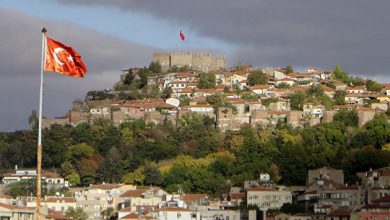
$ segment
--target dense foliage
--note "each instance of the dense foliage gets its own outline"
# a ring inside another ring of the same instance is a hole
[[[122,182],[132,184],[161,186],[171,193],[176,191],[207,193],[219,195],[228,191],[231,185],[242,185],[244,181],[259,178],[260,173],[269,172],[273,181],[289,185],[304,184],[308,169],[326,166],[343,169],[348,183],[356,183],[356,172],[388,166],[390,162],[390,151],[386,150],[390,141],[390,125],[386,115],[378,116],[361,128],[357,128],[356,112],[340,111],[335,117],[334,122],[296,130],[288,125],[280,124],[275,128],[254,129],[245,127],[240,130],[222,133],[215,129],[215,125],[212,119],[194,114],[186,114],[174,125],[169,122],[157,125],[153,124],[146,124],[141,120],[137,120],[126,122],[117,127],[104,120],[97,120],[92,125],[82,124],[75,127],[55,125],[43,131],[43,168],[53,170],[61,174],[74,185],[84,186],[94,183]],[[0,168],[9,172],[16,164],[20,167],[36,167],[36,143],[37,131],[24,130],[7,133],[0,133]],[[28,190],[28,187],[16,185],[16,190]]]
[[[251,86],[258,84],[258,85],[262,85],[267,84],[268,80],[268,76],[260,70],[253,70],[248,76],[248,84]]]

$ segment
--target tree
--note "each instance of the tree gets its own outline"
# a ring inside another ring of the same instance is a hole
[[[291,65],[287,65],[285,68],[286,74],[288,74],[294,72],[293,67]]]
[[[166,99],[170,98],[172,93],[173,93],[172,89],[170,87],[166,87],[161,93],[161,98]]]
[[[72,219],[73,220],[86,220],[88,219],[88,215],[82,210],[84,209],[79,207],[75,208],[71,207],[65,212],[65,216]]]
[[[123,168],[119,162],[120,161],[115,160],[115,161],[110,157],[106,157],[99,166],[96,172],[96,178],[98,182],[117,183],[121,178],[123,174]]]
[[[343,158],[343,162],[342,167],[345,173],[346,178],[346,182],[353,184],[356,183],[357,179],[356,172],[362,172],[367,171],[371,169],[376,169],[388,166],[390,159],[390,152],[381,150],[380,149],[376,149],[372,146],[367,146],[360,149],[354,149],[348,152],[348,154]]]
[[[289,88],[290,86],[290,84],[283,82],[284,83],[280,83],[275,87],[280,88]]]
[[[158,165],[155,163],[147,163],[144,168],[143,173],[145,177],[144,181],[145,185],[150,185],[157,186],[161,184],[161,174],[159,170]]]
[[[268,170],[272,163],[272,161],[277,154],[278,151],[275,146],[268,142],[264,143],[259,141],[255,135],[251,135],[245,139],[243,145],[237,149],[236,155],[237,159],[236,168],[237,173],[245,172],[249,173],[254,177],[259,177],[260,173],[268,171]],[[258,160],[258,158],[262,158],[262,160]]]
[[[127,73],[123,81],[124,84],[127,85],[132,85],[132,84],[134,80],[135,76],[130,70],[129,73]]]
[[[343,123],[346,126],[357,127],[359,122],[359,118],[358,114],[356,110],[351,110],[343,109],[339,111],[334,115],[333,120],[336,121]]]
[[[334,96],[334,101],[336,105],[344,105],[345,103],[345,98],[346,92],[344,91],[337,91]]]
[[[345,126],[341,123],[337,122],[333,122],[331,123],[321,124],[316,126],[304,129],[301,133],[305,150],[308,155],[307,166],[311,168],[315,168],[323,166],[337,162],[337,156],[338,152],[345,150],[347,143],[347,137],[345,136],[346,130]]]
[[[158,61],[156,62],[151,62],[149,65],[148,70],[154,73],[157,73],[158,74],[162,72],[162,68],[160,63]]]
[[[371,145],[378,149],[382,148],[383,145],[390,142],[390,124],[387,119],[386,115],[382,114],[377,116],[372,120],[366,123],[363,130],[359,132],[353,137],[351,145],[355,147],[361,147],[369,145]]]
[[[326,110],[331,110],[333,106],[334,102],[333,99],[332,99],[327,95],[323,94],[325,95],[322,95],[316,98],[324,105],[324,106]]]
[[[108,207],[108,208],[102,211],[100,212],[102,213],[100,213],[103,219],[107,219],[107,220],[111,219],[111,215],[112,217],[114,213],[115,213],[113,208],[112,207]]]
[[[215,74],[201,73],[199,79],[198,87],[202,89],[206,89],[215,88],[216,84],[216,78]]]
[[[78,164],[78,163],[82,158],[86,158],[92,155],[95,151],[95,149],[85,143],[79,143],[81,144],[74,145],[69,147],[65,154],[65,158],[69,161],[70,161],[74,164]]]
[[[370,91],[377,92],[381,92],[382,90],[382,86],[378,83],[372,80],[367,80],[366,85],[367,90]]]
[[[79,175],[74,168],[71,162],[69,161],[65,161],[65,162],[61,164],[61,174],[65,179],[65,180],[69,181],[70,185],[73,186],[80,184],[80,177]]]
[[[121,180],[126,184],[130,184],[143,185],[145,177],[141,168],[139,168],[134,171],[126,174],[126,175],[123,176]]]
[[[249,74],[247,78],[248,82],[249,85],[252,86],[258,84],[258,85],[267,84],[268,82],[268,76],[260,70],[254,70]]]
[[[31,129],[35,129],[38,128],[38,116],[36,110],[32,110],[31,114],[28,119],[28,122],[31,128]]]
[[[336,65],[332,75],[330,76],[334,79],[345,83],[348,84],[351,82],[350,78],[348,73],[342,70],[339,65]]]
[[[280,168],[281,180],[284,184],[291,185],[300,185],[305,184],[307,170],[306,166],[307,156],[306,152],[303,146],[299,143],[294,144],[290,141],[287,142],[280,147],[280,154],[278,158],[278,164]]]
[[[315,84],[311,85],[309,89],[307,91],[307,95],[311,97],[319,97],[323,95],[324,95],[324,91],[322,87],[318,84]]]
[[[31,180],[26,180],[18,182],[13,183],[7,186],[6,191],[6,193],[14,198],[21,196],[27,196],[36,195],[36,184],[35,179],[29,179]]]
[[[294,93],[290,96],[290,105],[292,110],[303,110],[303,105],[305,101],[306,97],[306,96],[305,92],[302,91],[298,91]]]

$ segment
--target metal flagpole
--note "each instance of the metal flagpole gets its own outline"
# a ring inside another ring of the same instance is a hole
[[[42,28],[42,48],[41,69],[40,87],[39,108],[39,116],[38,135],[37,156],[37,177],[36,184],[37,190],[36,215],[36,220],[40,220],[40,219],[41,211],[40,213],[41,205],[41,175],[42,153],[42,110],[43,88],[43,78],[45,59],[46,36],[47,29],[43,28]]]

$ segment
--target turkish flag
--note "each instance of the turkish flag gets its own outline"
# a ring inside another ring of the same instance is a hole
[[[179,34],[182,41],[184,41],[185,40],[185,36],[181,30],[180,30]]]
[[[44,71],[50,71],[74,77],[83,77],[87,71],[86,65],[84,63],[81,59],[81,56],[71,47],[65,45],[46,36],[45,62]]]

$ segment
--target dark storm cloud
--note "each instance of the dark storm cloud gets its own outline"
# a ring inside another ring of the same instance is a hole
[[[38,109],[38,99],[40,72],[41,46],[41,37],[40,30],[43,25],[48,29],[48,35],[75,48],[81,55],[88,67],[89,71],[84,79],[71,78],[54,73],[45,73],[44,104],[44,114],[51,116],[62,116],[70,107],[73,99],[83,97],[86,91],[94,89],[109,88],[119,79],[121,69],[135,66],[144,65],[150,62],[154,49],[143,45],[135,44],[67,23],[59,21],[49,21],[33,17],[8,9],[0,8],[0,123],[0,130],[10,130],[22,128],[27,126],[27,119],[32,109]]]
[[[124,10],[135,11],[143,11],[158,18],[181,23],[197,30],[200,34],[222,40],[236,45],[237,49],[231,58],[232,63],[239,62],[248,62],[258,65],[282,65],[291,64],[298,66],[316,65],[325,68],[333,68],[334,64],[339,64],[351,72],[370,76],[370,74],[385,74],[390,72],[390,31],[389,27],[390,23],[390,1],[384,0],[369,1],[365,0],[296,0],[292,1],[284,0],[247,0],[243,1],[231,0],[197,0],[192,1],[174,0],[166,1],[144,0],[113,0],[109,1],[101,0],[56,0],[65,4],[102,5],[114,6]]]

